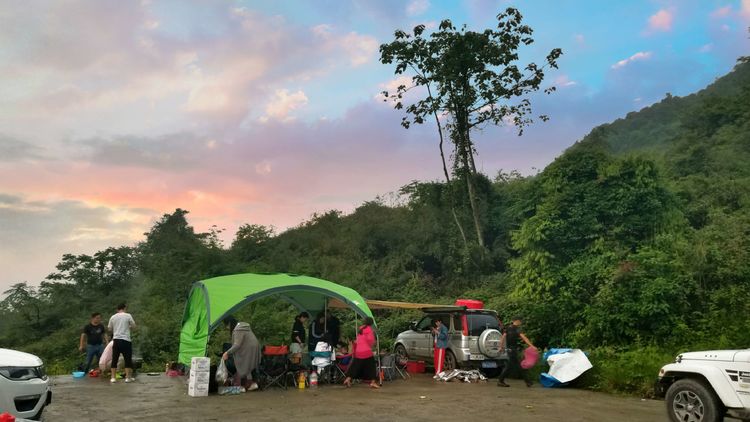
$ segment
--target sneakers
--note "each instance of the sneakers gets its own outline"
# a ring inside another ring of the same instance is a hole
[[[125,383],[130,383],[135,381],[134,378],[131,378],[129,377],[125,379]]]
[[[247,389],[247,391],[253,391],[258,389],[259,387],[257,383],[252,383]]]
[[[115,378],[111,378],[110,381],[110,383],[115,383],[117,382]]]
[[[511,387],[508,384],[503,381],[498,381],[497,386],[500,387]]]

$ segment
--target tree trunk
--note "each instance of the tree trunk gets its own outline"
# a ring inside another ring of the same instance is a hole
[[[456,123],[457,146],[457,153],[460,157],[463,170],[466,180],[469,198],[478,244],[483,248],[485,247],[481,222],[477,201],[474,183],[475,169],[473,166],[473,154],[468,133],[468,117],[465,110],[461,109],[456,115],[457,119]]]
[[[433,111],[439,134],[439,147],[443,169],[446,180],[446,185],[452,214],[457,227],[460,233],[465,248],[468,248],[468,243],[464,229],[459,219],[456,211],[453,197],[450,177],[448,172],[443,148],[444,138],[440,121],[437,112]],[[428,95],[432,97],[430,86],[427,84]]]

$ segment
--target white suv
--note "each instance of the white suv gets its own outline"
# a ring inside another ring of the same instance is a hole
[[[13,350],[0,348],[0,399],[0,414],[7,412],[19,418],[39,420],[41,416],[45,406],[51,402],[51,392],[48,378],[45,372],[42,360],[34,355]]]
[[[723,420],[725,415],[750,422],[750,349],[744,350],[724,350],[683,353],[677,356],[674,363],[668,364],[661,368],[655,390],[658,396],[665,396],[668,415],[672,422],[715,422]]]

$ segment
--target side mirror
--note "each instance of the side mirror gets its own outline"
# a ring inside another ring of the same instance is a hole
[[[411,330],[416,331],[417,323],[417,321],[411,321],[409,326]]]

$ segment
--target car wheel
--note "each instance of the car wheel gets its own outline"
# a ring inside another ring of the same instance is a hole
[[[401,360],[408,360],[408,354],[405,347],[401,344],[397,344],[395,347],[394,352],[400,359]]]
[[[446,349],[443,368],[444,371],[450,371],[458,368],[456,358],[452,351]]]
[[[672,384],[668,390],[665,398],[667,410],[670,420],[674,422],[720,422],[723,418],[723,411],[722,406],[712,389],[708,387],[703,383],[694,379],[681,379]]]

